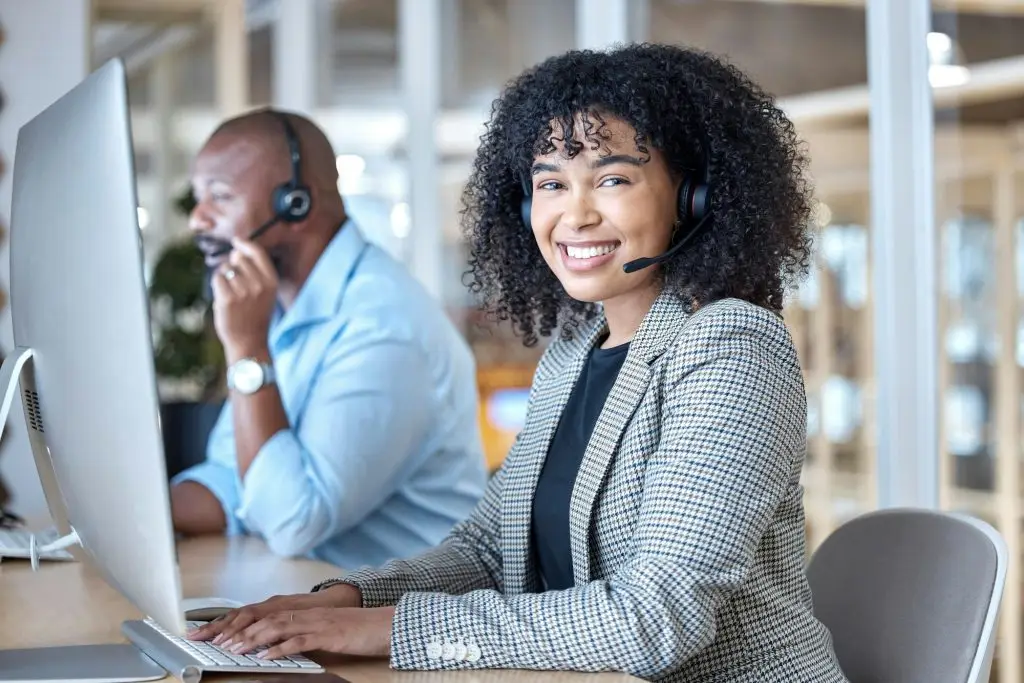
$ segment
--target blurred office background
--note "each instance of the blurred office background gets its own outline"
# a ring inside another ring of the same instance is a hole
[[[106,59],[120,55],[127,63],[138,176],[139,221],[149,283],[154,289],[154,327],[166,404],[197,410],[218,400],[216,354],[204,340],[202,309],[189,301],[191,256],[183,206],[191,158],[221,118],[269,103],[309,114],[326,130],[338,154],[341,188],[362,230],[410,267],[444,303],[471,342],[478,361],[482,427],[491,466],[498,466],[521,423],[530,376],[541,349],[527,349],[503,327],[483,319],[461,281],[467,259],[459,228],[459,197],[490,102],[506,80],[528,65],[573,47],[641,39],[695,46],[727,55],[780,100],[807,142],[819,202],[813,225],[817,247],[813,273],[787,306],[786,317],[802,356],[809,398],[808,525],[812,548],[843,520],[885,504],[928,503],[984,517],[1006,534],[1012,556],[994,680],[1023,681],[1021,657],[1021,371],[1024,359],[1024,82],[1024,2],[1017,0],[931,0],[929,32],[919,48],[901,46],[901,34],[914,22],[909,7],[920,0],[644,0],[1,0],[0,5],[0,128],[2,220],[10,216],[10,167],[18,127]],[[22,511],[42,504],[16,414],[0,447],[0,469]],[[907,67],[905,54],[926,49],[927,68]],[[12,346],[9,311],[3,311],[2,349]],[[0,285],[7,281],[6,245],[1,246]],[[202,415],[183,421],[201,431]]]

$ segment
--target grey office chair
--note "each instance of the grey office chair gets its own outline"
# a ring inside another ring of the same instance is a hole
[[[816,616],[831,630],[839,663],[852,683],[987,683],[994,651],[996,622],[1004,585],[1008,554],[1002,537],[987,523],[967,516],[926,510],[892,509],[865,514],[841,526],[826,539],[812,557],[808,570]]]

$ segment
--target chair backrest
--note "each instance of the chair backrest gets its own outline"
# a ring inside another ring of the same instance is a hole
[[[983,683],[988,680],[994,647],[996,622],[1005,579],[1007,552],[1005,542],[991,526],[982,521],[963,515],[926,510],[888,509],[863,515],[841,526],[826,539],[812,557],[808,570],[816,615],[831,631],[838,660],[851,683]]]

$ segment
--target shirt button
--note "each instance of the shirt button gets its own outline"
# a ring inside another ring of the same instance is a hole
[[[467,652],[465,656],[465,660],[472,663],[477,661],[480,659],[482,654],[480,648],[476,644],[470,643],[467,647]]]
[[[458,661],[464,661],[466,658],[468,650],[467,646],[460,641],[454,644],[454,659]]]
[[[426,654],[428,658],[432,660],[437,660],[441,658],[443,649],[440,643],[434,641],[429,644],[426,649]]]
[[[450,642],[446,641],[442,648],[442,658],[445,660],[453,660],[455,657],[455,646]]]

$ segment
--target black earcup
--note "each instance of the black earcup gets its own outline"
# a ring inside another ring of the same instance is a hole
[[[277,187],[274,192],[273,207],[275,214],[283,220],[290,222],[297,222],[303,220],[309,215],[311,207],[311,196],[306,186],[286,183]]]
[[[681,184],[678,202],[678,208],[679,214],[684,224],[700,221],[707,216],[710,210],[710,200],[709,188],[706,183],[698,182],[692,175],[687,175]]]
[[[522,220],[524,225],[528,230],[532,230],[531,218],[532,208],[532,199],[529,195],[525,195],[521,202],[521,208],[520,206]]]

